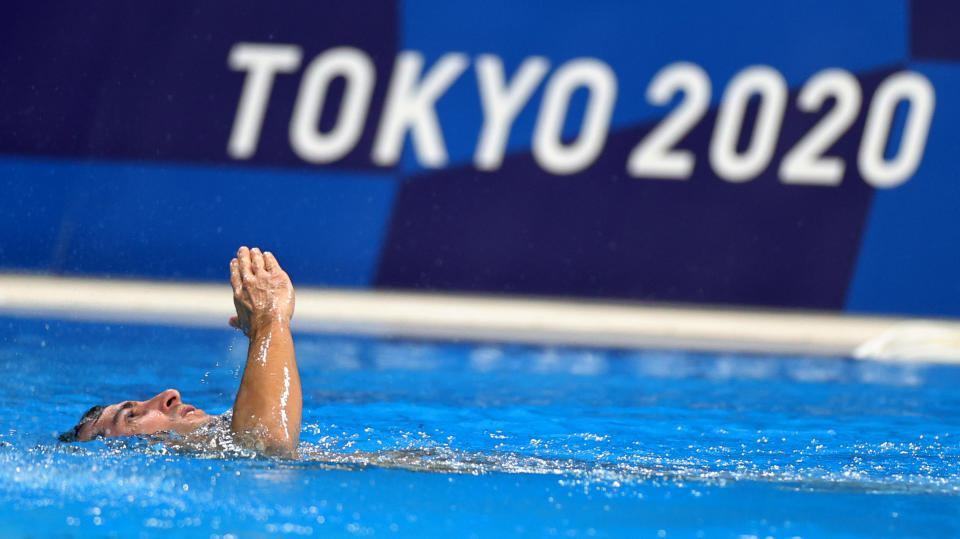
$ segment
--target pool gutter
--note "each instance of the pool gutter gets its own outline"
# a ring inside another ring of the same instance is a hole
[[[845,356],[902,361],[928,361],[960,363],[960,321],[894,317],[858,316],[830,313],[574,301],[545,299],[402,292],[366,291],[298,287],[296,314],[293,325],[295,331],[345,333],[395,337],[611,347],[646,347],[741,352]],[[151,323],[224,328],[233,308],[229,285],[56,277],[0,273],[0,313],[21,316],[62,318],[129,323]]]

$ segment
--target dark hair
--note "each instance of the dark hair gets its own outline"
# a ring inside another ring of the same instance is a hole
[[[79,434],[81,430],[86,424],[96,422],[100,417],[106,406],[98,405],[91,408],[84,413],[80,420],[72,429],[62,433],[58,437],[58,441],[67,443],[79,441]]]

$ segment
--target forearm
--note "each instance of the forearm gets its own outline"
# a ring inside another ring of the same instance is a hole
[[[231,430],[244,442],[268,453],[294,454],[299,440],[302,410],[302,395],[292,336],[287,321],[276,321],[251,329],[249,333],[250,340],[245,368],[234,406]]]

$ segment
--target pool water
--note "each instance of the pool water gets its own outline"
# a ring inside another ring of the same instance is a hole
[[[185,401],[217,414],[231,407],[245,355],[245,341],[228,327],[222,330],[0,318],[0,383],[4,412],[0,424],[0,536],[84,535],[209,537],[281,535],[447,537],[559,536],[564,537],[947,537],[960,535],[960,367],[870,362],[839,359],[430,342],[298,334],[295,341],[304,390],[304,421],[299,460],[275,460],[173,449],[146,439],[59,445],[54,438],[93,404],[147,398],[170,386],[180,390]]]

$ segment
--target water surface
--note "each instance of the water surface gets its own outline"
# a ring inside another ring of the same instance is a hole
[[[0,318],[0,392],[6,414],[0,420],[0,531],[5,535],[165,535],[205,537],[233,535],[434,536],[694,537],[753,536],[799,537],[960,536],[960,393],[960,368],[940,365],[902,365],[844,359],[701,354],[676,351],[622,350],[426,342],[299,334],[295,338],[304,391],[304,425],[298,462],[172,448],[148,439],[59,445],[54,439],[93,404],[147,398],[170,386],[181,390],[184,401],[218,414],[231,406],[246,352],[242,336],[228,329],[219,330]]]

